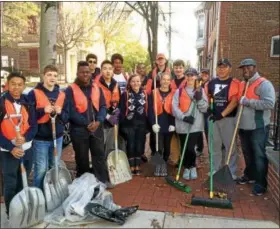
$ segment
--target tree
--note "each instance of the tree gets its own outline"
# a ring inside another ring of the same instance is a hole
[[[63,50],[64,62],[64,70],[66,83],[68,80],[66,76],[67,72],[67,54],[69,50],[81,44],[89,45],[93,42],[93,38],[91,39],[93,32],[93,28],[95,24],[94,19],[93,21],[91,17],[92,9],[92,4],[88,2],[84,3],[79,3],[81,7],[80,11],[74,11],[71,9],[64,9],[59,12],[59,19],[57,35],[57,46]]]
[[[100,3],[98,11],[103,12],[103,15],[99,15],[99,17],[96,21],[95,31],[100,35],[99,39],[97,40],[101,40],[104,45],[105,50],[106,58],[109,58],[109,47],[113,41],[117,38],[116,37],[120,36],[126,32],[126,28],[128,27],[127,19],[130,15],[132,11],[133,10],[128,10],[126,9],[126,5],[121,5],[121,3],[117,2],[108,2],[104,3]]]
[[[38,4],[33,2],[2,2],[1,6],[3,7],[3,10],[1,11],[2,22],[1,26],[3,26],[3,28],[1,28],[1,47],[5,46],[12,47],[19,42],[21,42],[23,37],[27,32],[27,31],[20,29],[28,27],[28,17],[33,16],[37,16],[40,10]]]
[[[41,15],[40,36],[40,72],[42,72],[43,68],[47,65],[56,63],[56,49],[57,35],[56,37],[57,29],[57,2],[41,2]]]
[[[151,2],[144,1],[146,2],[134,2],[136,3],[128,2],[124,2],[129,6],[136,12],[144,18],[146,22],[146,30],[148,38],[148,50],[150,61],[151,66],[153,66],[153,61],[155,60],[158,50],[158,46],[157,48],[158,42],[157,43],[158,37],[158,31],[159,11],[160,11],[158,2],[150,1]]]

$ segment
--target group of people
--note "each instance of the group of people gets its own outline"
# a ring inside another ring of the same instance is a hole
[[[213,137],[213,151],[214,171],[218,171],[223,165],[229,149],[235,126],[235,119],[239,104],[244,106],[239,129],[239,134],[246,165],[243,177],[237,177],[237,154],[235,145],[230,160],[229,167],[234,180],[240,184],[254,183],[253,190],[254,195],[261,195],[266,191],[267,185],[266,179],[268,164],[265,152],[265,144],[268,133],[268,127],[270,120],[270,110],[274,108],[275,98],[275,91],[270,81],[259,75],[257,71],[255,59],[243,59],[239,67],[243,72],[244,80],[250,82],[247,94],[243,96],[244,84],[231,76],[232,65],[228,59],[222,59],[217,62],[217,77],[211,80],[209,69],[202,69],[199,74],[193,67],[186,70],[183,60],[176,60],[173,64],[173,69],[169,69],[167,58],[161,53],[156,56],[155,67],[150,73],[146,74],[146,66],[140,62],[137,66],[136,74],[129,75],[123,71],[123,57],[119,54],[112,55],[111,60],[105,60],[100,64],[101,68],[97,67],[98,57],[93,54],[87,55],[86,60],[78,62],[76,80],[62,91],[57,83],[58,71],[57,66],[49,65],[44,68],[42,80],[27,96],[22,93],[25,87],[25,77],[21,74],[13,72],[7,77],[7,91],[2,94],[0,101],[0,153],[4,184],[4,195],[6,207],[8,213],[10,201],[22,187],[19,170],[20,158],[23,158],[28,175],[34,165],[33,185],[42,189],[44,174],[54,165],[51,117],[56,117],[56,132],[58,155],[59,160],[62,150],[62,139],[65,123],[70,122],[70,134],[75,155],[77,177],[87,172],[91,172],[109,188],[113,188],[109,181],[109,177],[106,162],[105,145],[112,140],[109,136],[115,125],[119,125],[119,133],[125,141],[125,148],[132,174],[141,175],[141,163],[147,160],[144,155],[146,136],[150,132],[150,145],[152,153],[155,153],[155,134],[159,135],[159,149],[164,160],[168,162],[172,137],[175,133],[180,140],[180,145],[184,144],[188,132],[189,136],[183,161],[184,169],[183,176],[184,180],[197,179],[196,158],[203,151],[203,133],[208,136],[208,120],[213,120],[214,124]],[[213,111],[208,105],[213,99]],[[91,167],[89,160],[89,151],[91,155]]]

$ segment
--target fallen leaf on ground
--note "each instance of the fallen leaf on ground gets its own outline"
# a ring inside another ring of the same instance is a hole
[[[180,202],[181,206],[189,208],[192,208],[192,205],[190,204],[185,203],[181,203]]]
[[[268,197],[264,197],[264,200],[268,200],[269,198]]]

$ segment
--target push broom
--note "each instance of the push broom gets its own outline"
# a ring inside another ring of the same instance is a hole
[[[191,127],[191,125],[190,123],[188,130],[184,143],[183,150],[181,156],[178,170],[176,175],[175,180],[171,177],[169,176],[165,177],[167,183],[182,191],[187,193],[191,192],[191,188],[183,183],[179,181],[180,175],[181,170],[184,158],[185,153],[188,140]],[[195,111],[196,105],[196,103],[193,103],[193,107],[191,113],[192,117],[193,116]]]
[[[231,172],[228,165],[232,152],[235,139],[243,110],[243,105],[240,105],[240,109],[237,118],[236,126],[235,127],[229,151],[227,160],[226,165],[219,170],[213,175],[213,164],[212,166],[213,161],[212,156],[213,158],[213,121],[210,121],[209,126],[210,148],[209,146],[210,154],[210,179],[204,184],[210,184],[210,193],[209,198],[195,197],[193,195],[191,203],[193,205],[198,205],[210,207],[221,208],[231,209],[233,208],[231,200],[227,199],[223,199],[213,198],[214,194],[213,185],[215,186],[215,191],[218,192],[225,193],[227,198],[229,193],[234,193],[236,184],[234,180],[233,180]],[[247,81],[245,89],[243,92],[243,95],[247,95],[246,94],[249,84]],[[211,109],[213,112],[213,100],[211,97]]]

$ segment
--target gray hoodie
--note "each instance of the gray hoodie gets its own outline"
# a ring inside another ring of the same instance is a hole
[[[197,102],[195,101],[192,102],[190,107],[188,111],[184,113],[180,110],[179,105],[179,89],[177,89],[174,95],[172,103],[172,108],[173,114],[175,117],[175,122],[176,132],[180,134],[186,134],[191,126],[190,133],[199,132],[205,131],[204,130],[204,117],[203,113],[207,113],[208,104],[208,100],[203,88],[202,91],[203,95],[201,100]],[[195,113],[193,115],[195,119],[194,124],[190,125],[190,124],[183,121],[183,118],[190,115],[193,107],[196,103]],[[191,99],[193,99],[193,95],[194,93],[193,88],[186,87],[182,90],[186,90],[187,93]]]
[[[249,101],[249,105],[244,107],[239,126],[240,129],[249,130],[253,130],[258,128],[262,128],[270,123],[271,111],[274,107],[275,101],[275,91],[273,86],[271,82],[267,80],[265,80],[256,88],[255,93],[260,96],[260,100],[250,99]],[[258,72],[257,71],[253,77],[249,79],[249,86],[256,80],[261,77],[260,76]]]

